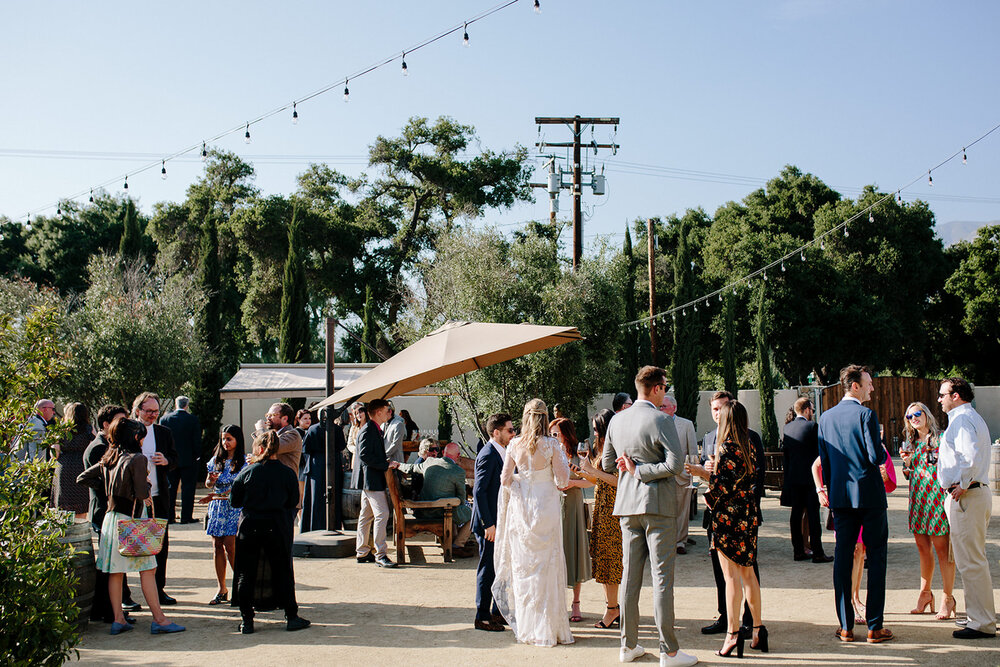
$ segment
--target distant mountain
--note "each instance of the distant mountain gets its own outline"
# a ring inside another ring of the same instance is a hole
[[[1000,224],[1000,219],[995,221],[983,222],[955,221],[936,224],[936,230],[943,242],[945,247],[952,245],[961,241],[970,241],[974,239],[979,228],[987,226]]]

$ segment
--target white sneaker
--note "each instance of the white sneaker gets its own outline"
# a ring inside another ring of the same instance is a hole
[[[642,646],[637,644],[634,648],[621,647],[620,652],[620,662],[624,663],[631,662],[644,655],[646,650]]]
[[[660,667],[686,667],[697,664],[699,660],[696,656],[691,655],[679,650],[672,657],[665,653],[660,653]]]

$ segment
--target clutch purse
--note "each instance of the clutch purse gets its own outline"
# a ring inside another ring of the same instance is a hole
[[[131,517],[118,520],[118,550],[121,555],[130,557],[149,556],[155,556],[161,551],[167,524],[167,519],[156,519],[154,510],[150,518],[137,518]],[[135,514],[135,502],[132,513]]]

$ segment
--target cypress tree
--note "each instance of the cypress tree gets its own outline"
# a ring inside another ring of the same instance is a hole
[[[725,297],[723,344],[723,373],[724,389],[737,396],[739,388],[737,372],[737,363],[735,339],[734,304],[734,295],[731,290]]]
[[[131,198],[128,198],[123,212],[123,232],[120,239],[119,250],[119,255],[122,260],[132,260],[140,256],[142,252],[142,233],[139,227],[137,214],[134,202]]]
[[[778,428],[774,411],[774,391],[770,357],[770,352],[767,335],[767,322],[765,292],[765,287],[761,284],[759,297],[756,321],[754,327],[754,333],[756,340],[757,362],[757,386],[760,396],[761,424],[761,436],[764,450],[776,450],[778,445]]]
[[[697,417],[699,382],[700,327],[699,314],[692,309],[687,309],[685,314],[678,317],[673,327],[673,342],[671,358],[671,373],[677,404],[677,414],[694,422]],[[689,238],[689,224],[682,218],[679,224],[677,249],[674,260],[674,283],[673,308],[689,302],[696,296]]]
[[[223,339],[223,298],[222,294],[217,222],[211,215],[204,220],[201,232],[197,280],[207,297],[205,307],[195,316],[195,331],[206,351],[206,358],[199,374],[194,380],[194,390],[192,394],[192,410],[199,416],[203,431],[203,452],[210,452],[216,443],[221,424],[223,402],[218,393],[226,381],[222,357]]]
[[[280,363],[306,363],[310,361],[310,335],[307,291],[304,262],[300,252],[301,238],[301,223],[297,218],[297,208],[293,212],[288,234],[288,249],[283,274],[278,355]]]
[[[372,350],[377,349],[377,328],[374,317],[374,306],[370,286],[366,286],[366,294],[363,312],[363,323],[362,340],[367,345],[361,345],[361,359],[363,363],[375,363],[380,361]]]

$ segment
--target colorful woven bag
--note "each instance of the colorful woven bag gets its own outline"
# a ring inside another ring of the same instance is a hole
[[[134,502],[132,517],[118,519],[118,550],[121,555],[130,557],[145,556],[155,556],[161,551],[163,540],[167,526],[167,519],[155,519],[155,511],[150,518],[134,518],[136,506]]]

